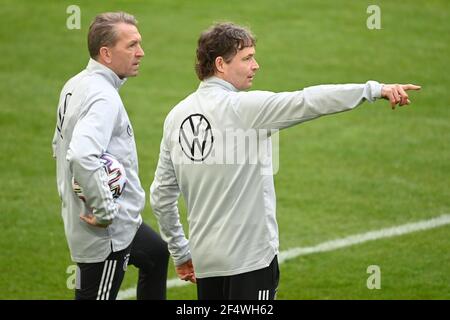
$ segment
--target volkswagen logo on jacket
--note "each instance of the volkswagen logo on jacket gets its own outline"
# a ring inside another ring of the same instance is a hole
[[[193,161],[197,161],[199,162],[205,160],[209,155],[211,153],[214,140],[210,123],[203,114],[191,114],[181,123],[179,134],[179,143],[185,155]]]

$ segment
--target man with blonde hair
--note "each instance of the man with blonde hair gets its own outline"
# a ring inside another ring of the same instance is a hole
[[[77,280],[75,294],[75,299],[92,299],[109,300],[116,299],[128,262],[139,268],[139,276],[137,290],[137,299],[166,299],[166,290],[168,255],[167,246],[155,231],[142,222],[141,214],[145,203],[145,193],[141,186],[138,174],[138,160],[132,126],[118,91],[128,77],[137,76],[141,60],[144,56],[136,20],[132,15],[122,12],[114,12],[97,15],[89,28],[88,47],[91,58],[86,68],[67,82],[61,92],[57,114],[57,122],[53,143],[53,149],[57,164],[57,181],[58,191],[62,201],[62,213],[66,236],[73,261],[77,263]],[[127,185],[119,198],[113,199],[100,158],[106,152],[114,156],[124,167],[127,180]],[[85,196],[85,202],[79,199],[72,190],[72,177],[79,183]]]

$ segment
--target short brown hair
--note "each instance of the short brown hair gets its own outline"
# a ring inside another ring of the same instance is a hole
[[[115,45],[117,41],[117,33],[115,27],[116,24],[123,23],[129,24],[137,26],[137,21],[133,15],[123,12],[106,12],[108,13],[103,13],[96,16],[90,26],[88,34],[88,48],[91,58],[96,59],[99,53],[100,48],[104,46],[110,47]]]
[[[255,38],[249,30],[243,27],[242,27],[229,22],[225,23],[219,23],[214,25],[210,28],[202,33],[198,41],[198,45],[196,53],[196,60],[195,69],[198,77],[201,81],[215,74],[216,69],[215,64],[215,59],[220,56],[224,59],[227,63],[231,61],[238,51],[246,47],[250,47],[255,46],[256,42]]]

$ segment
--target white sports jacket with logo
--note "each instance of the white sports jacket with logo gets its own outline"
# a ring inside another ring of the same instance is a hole
[[[141,186],[138,176],[138,163],[135,142],[131,124],[118,92],[119,88],[126,81],[120,79],[112,70],[90,58],[87,68],[69,80],[62,89],[57,112],[57,124],[53,141],[53,150],[57,165],[57,182],[58,192],[62,201],[62,215],[64,222],[66,236],[73,261],[84,263],[91,263],[104,261],[111,251],[119,251],[129,246],[142,220],[140,213],[144,209],[145,193]],[[99,158],[105,152],[112,154],[124,166],[127,178],[127,184],[121,196],[114,201],[107,183],[108,179]],[[94,213],[99,222],[114,221],[106,228],[94,227],[80,220],[80,213],[87,211],[86,207],[96,208]],[[86,197],[87,205],[72,191],[72,175],[80,185]]]
[[[267,267],[279,250],[278,228],[276,220],[276,206],[273,176],[263,169],[271,168],[270,129],[278,130],[325,115],[353,109],[365,100],[372,101],[381,96],[382,85],[374,81],[363,84],[323,85],[310,87],[301,91],[276,93],[264,91],[239,92],[233,85],[216,77],[211,77],[201,83],[198,90],[175,106],[165,120],[159,160],[154,179],[150,189],[150,201],[154,212],[158,219],[162,237],[168,244],[176,266],[192,258],[197,278],[235,275]],[[243,146],[230,144],[226,137],[231,132],[249,132],[249,130],[258,130],[257,143],[265,142],[269,147],[259,155],[264,161],[251,161],[250,151],[243,158],[248,161],[222,161],[230,152],[234,152]],[[188,214],[189,242],[186,238],[179,220],[177,201],[180,191],[185,198]]]

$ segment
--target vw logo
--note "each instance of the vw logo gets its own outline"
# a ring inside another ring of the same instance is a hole
[[[193,161],[202,161],[206,159],[211,152],[214,139],[212,134],[211,125],[204,115],[200,114],[192,114],[185,119],[180,126],[179,135],[179,143],[185,155]]]

